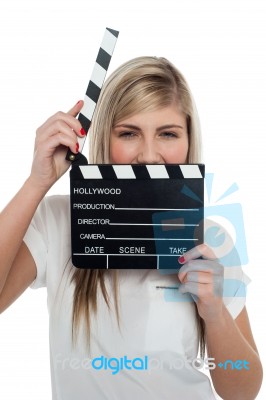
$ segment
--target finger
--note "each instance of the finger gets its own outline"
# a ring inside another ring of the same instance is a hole
[[[182,255],[178,260],[179,263],[182,264],[186,263],[188,261],[202,257],[202,258],[206,259],[215,260],[217,259],[211,248],[210,248],[205,244],[201,244],[191,249]]]
[[[70,109],[67,113],[60,111],[48,118],[46,122],[37,129],[37,131],[43,132],[44,131],[53,123],[58,120],[62,120],[63,121],[78,135],[82,137],[83,137],[87,134],[86,133],[78,119],[75,118],[78,114],[82,108],[84,104],[84,101],[80,100],[80,101],[76,103],[74,107]]]
[[[84,101],[82,100],[79,101],[66,113],[74,117],[76,117],[78,115],[82,108],[84,104]]]
[[[60,133],[56,135],[53,135],[50,139],[43,143],[42,148],[44,149],[46,148],[50,154],[51,156],[55,149],[61,145],[70,148],[73,153],[77,153],[78,149],[76,140],[69,136],[70,135],[65,135],[61,133]]]
[[[183,280],[185,276],[188,272],[196,271],[201,272],[207,272],[216,275],[223,275],[224,271],[223,266],[220,264],[211,260],[206,260],[198,259],[196,260],[192,260],[183,265],[178,272],[178,276],[181,282]]]
[[[182,285],[180,285],[179,289],[179,293],[184,294],[184,293],[188,293],[192,295],[194,301],[197,301],[199,296],[199,285],[198,283],[190,282]]]
[[[77,116],[80,112],[84,105],[84,101],[83,100],[79,100],[66,114],[62,113],[64,114],[64,119],[78,136],[84,137],[87,133],[82,126],[80,122],[76,118]]]
[[[223,287],[222,282],[218,282],[215,284],[205,284],[197,282],[187,282],[179,286],[179,291],[181,294],[184,293],[189,293],[197,296],[202,299],[206,298],[223,297]]]
[[[212,274],[204,272],[197,272],[191,271],[193,272],[188,272],[183,282],[196,282],[200,283],[207,284],[213,283],[213,278]]]
[[[58,112],[47,120],[41,127],[36,130],[36,135],[39,140],[44,139],[42,140],[47,140],[48,137],[61,132],[70,136],[76,139],[76,135],[83,137],[87,133],[83,130],[82,132],[82,127],[79,121],[72,116],[68,114],[62,112]]]
[[[69,125],[64,122],[66,121],[60,120],[56,120],[49,125],[42,129],[37,131],[36,142],[36,147],[41,146],[43,146],[45,143],[50,141],[52,137],[57,136],[57,140],[58,140],[60,144],[65,144],[62,142],[67,140],[73,143],[73,146],[77,141],[77,136],[69,126]]]
[[[87,133],[84,129],[79,121],[75,118],[71,118],[71,119],[69,122],[70,125],[75,132],[77,134],[81,137],[84,137]],[[67,119],[69,114],[72,117],[77,117],[84,105],[84,102],[85,101],[81,100],[77,102],[72,109],[70,109],[66,114]]]

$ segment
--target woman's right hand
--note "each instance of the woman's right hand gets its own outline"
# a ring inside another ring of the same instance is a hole
[[[75,118],[83,107],[83,101],[79,101],[73,108],[66,113],[62,112],[58,112],[47,120],[44,124],[37,129],[34,150],[34,155],[30,178],[34,185],[38,187],[45,192],[66,172],[70,165],[69,161],[65,160],[67,149],[69,147],[74,154],[78,153],[77,136],[84,137],[85,133],[79,121]]]

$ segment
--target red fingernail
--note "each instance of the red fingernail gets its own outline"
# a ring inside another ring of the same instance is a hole
[[[80,103],[82,101],[80,100],[79,100],[76,105]]]
[[[182,255],[180,258],[179,256],[178,262],[180,263],[184,263],[185,261],[185,259]]]
[[[79,149],[79,143],[76,143],[76,153],[78,153]]]
[[[81,127],[80,134],[84,136],[86,135],[86,132],[83,127],[82,129]]]

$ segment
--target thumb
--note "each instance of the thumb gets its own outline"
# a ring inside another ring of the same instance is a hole
[[[85,101],[81,100],[77,102],[74,107],[70,109],[67,113],[68,114],[69,114],[74,117],[76,117],[78,115],[82,108],[84,104],[84,102]]]

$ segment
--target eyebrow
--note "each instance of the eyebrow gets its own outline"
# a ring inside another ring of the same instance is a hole
[[[184,129],[184,127],[179,125],[173,124],[168,124],[161,126],[156,129],[156,131],[163,130],[161,129],[166,129],[177,128]],[[122,127],[137,130],[141,130],[138,126],[130,124],[118,124],[120,125],[115,125],[114,128]]]

